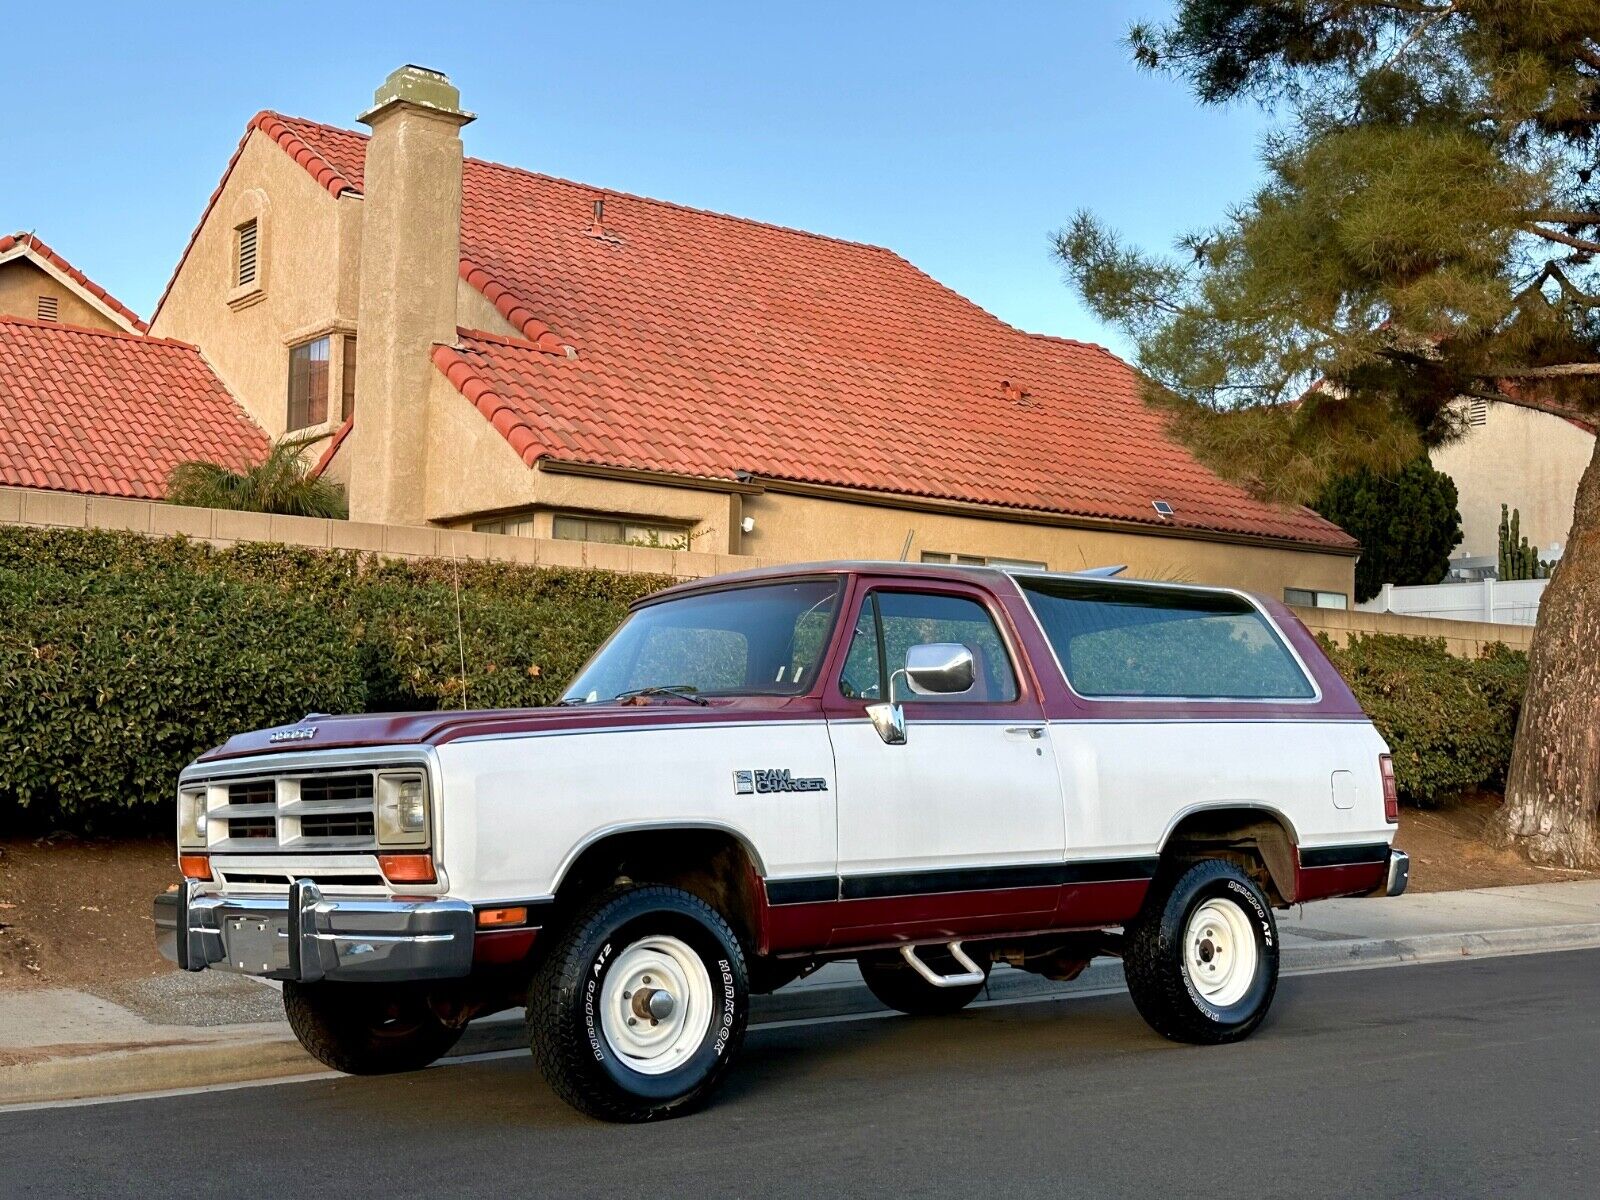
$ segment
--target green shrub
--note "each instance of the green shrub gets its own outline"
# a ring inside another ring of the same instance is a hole
[[[1434,806],[1452,795],[1471,788],[1501,783],[1507,770],[1527,673],[1527,656],[1495,643],[1474,661],[1450,656],[1442,639],[1417,639],[1390,634],[1354,638],[1348,647],[1336,648],[1324,639],[1324,648],[1390,745],[1401,798],[1420,806]]]
[[[630,602],[671,582],[670,578],[451,560],[386,561],[360,554],[255,543],[219,551],[203,543],[101,531],[0,528],[0,691],[7,709],[0,731],[0,827],[25,819],[32,826],[94,830],[168,823],[176,774],[193,757],[239,731],[291,721],[309,711],[381,711],[548,704],[623,616]]]

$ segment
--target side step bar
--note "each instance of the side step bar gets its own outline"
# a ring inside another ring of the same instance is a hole
[[[917,956],[915,947],[909,944],[901,947],[900,952],[907,964],[932,986],[943,988],[966,986],[983,983],[987,978],[984,972],[963,950],[961,942],[955,941],[947,944],[946,949],[966,970],[963,974],[941,975],[935,972]]]

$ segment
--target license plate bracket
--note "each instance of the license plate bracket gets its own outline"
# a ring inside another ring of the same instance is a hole
[[[226,918],[224,941],[230,967],[242,973],[257,975],[281,974],[289,970],[289,942],[286,917],[245,915]]]

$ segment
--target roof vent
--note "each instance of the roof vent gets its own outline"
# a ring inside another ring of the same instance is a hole
[[[621,244],[621,239],[606,229],[605,224],[605,199],[597,196],[592,203],[592,216],[591,223],[586,232],[590,237],[613,244]]]
[[[1170,518],[1174,516],[1174,508],[1170,503],[1164,500],[1157,499],[1152,502],[1154,508],[1158,514],[1163,518]]]
[[[37,297],[36,315],[38,320],[44,322],[57,322],[59,318],[59,303],[57,297],[41,295]]]
[[[1027,392],[1019,385],[1010,380],[1001,380],[1001,392],[1006,399],[1019,404],[1027,404],[1031,399],[1031,393]]]

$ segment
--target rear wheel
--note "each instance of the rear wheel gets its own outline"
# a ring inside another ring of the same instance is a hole
[[[283,984],[283,1002],[289,1025],[305,1050],[328,1067],[353,1075],[375,1075],[417,1070],[427,1066],[450,1050],[461,1037],[463,1025],[447,1023],[436,1014],[421,991],[391,985],[338,983],[303,984],[291,981]]]
[[[906,963],[898,952],[882,952],[858,957],[858,968],[869,990],[885,1006],[913,1016],[936,1016],[953,1014],[965,1008],[985,989],[991,964],[986,962],[979,963],[985,977],[981,982],[953,987],[938,987],[931,984]],[[938,946],[918,949],[919,956],[935,971],[952,973],[966,970]]]
[[[1139,917],[1127,930],[1124,965],[1129,991],[1140,1013],[1156,1031],[1173,1040],[1202,1044],[1233,1042],[1250,1035],[1264,1018],[1275,992],[1279,963],[1279,943],[1274,917],[1261,890],[1235,865],[1222,860],[1208,858],[1155,885]]]
[[[679,1115],[706,1101],[721,1083],[743,1043],[749,992],[744,956],[727,922],[704,901],[679,889],[662,886],[627,886],[601,894],[571,920],[539,967],[530,996],[528,1015],[530,1040],[539,1068],[558,1096],[582,1112],[605,1120],[637,1122]]]

